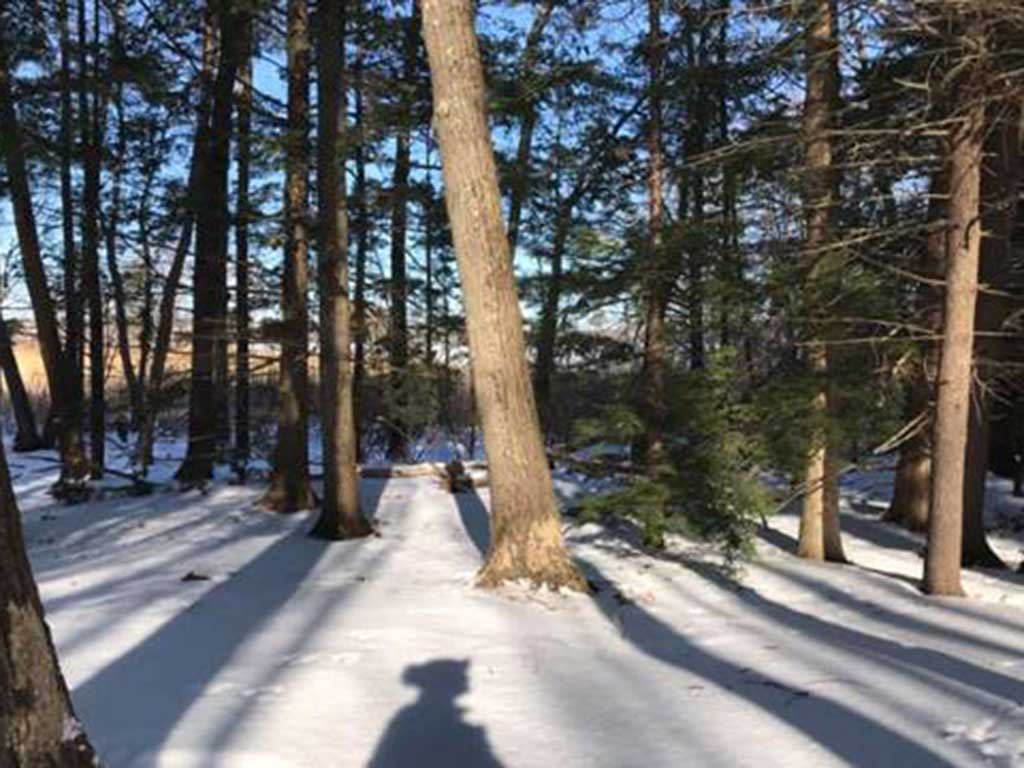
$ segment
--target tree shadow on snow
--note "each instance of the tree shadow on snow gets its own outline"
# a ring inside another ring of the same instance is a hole
[[[761,709],[809,738],[845,762],[858,765],[878,764],[879,755],[885,755],[885,764],[949,766],[950,762],[927,747],[844,704],[793,686],[753,668],[740,666],[693,643],[669,625],[634,603],[622,604],[613,590],[603,589],[595,596],[595,603],[607,619],[620,630],[621,636],[635,648],[646,655],[698,677]],[[577,560],[594,583],[611,584],[591,561]]]
[[[482,558],[486,558],[490,544],[490,514],[481,497],[474,491],[468,490],[453,494],[464,530],[472,543]]]
[[[357,579],[328,586],[311,585],[319,601],[295,625],[293,648],[306,644],[327,610],[337,607],[379,563],[388,548],[364,546],[369,540],[351,541],[342,554],[338,545],[311,538],[304,529],[296,529],[266,548],[228,579],[220,583],[126,653],[73,689],[75,706],[110,765],[156,764],[158,752],[179,722],[241,648],[257,636],[302,587],[305,580],[333,549]],[[255,691],[233,691],[229,686],[225,692],[240,698],[230,719],[216,724],[216,741],[223,744],[242,720]],[[384,489],[384,483],[361,484],[364,511],[372,521]]]
[[[469,691],[468,669],[470,661],[443,659],[407,667],[403,675],[403,682],[420,690],[418,698],[395,715],[384,732],[369,763],[369,768],[401,768],[414,765],[463,766],[467,768],[500,768],[501,764],[493,753],[484,729],[466,722],[456,700]]]

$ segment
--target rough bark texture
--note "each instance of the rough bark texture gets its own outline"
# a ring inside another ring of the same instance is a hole
[[[62,675],[25,550],[19,512],[16,503],[3,450],[0,445],[0,764],[6,768],[76,768],[96,765],[93,749],[75,717],[66,685]]]
[[[321,0],[317,21],[318,68],[318,124],[317,167],[319,219],[321,430],[324,473],[322,511],[313,533],[322,538],[335,540],[367,535],[371,530],[360,509],[356,453],[356,438],[351,350],[351,313],[348,282],[347,244],[347,210],[343,184],[346,152],[345,102],[343,80],[344,65],[343,54],[344,39],[343,16],[344,0]]]
[[[943,336],[940,350],[934,426],[930,516],[923,588],[926,593],[938,595],[963,595],[960,574],[961,566],[966,437],[968,433],[975,315],[982,231],[979,220],[981,170],[984,124],[984,103],[979,94],[977,77],[964,77],[958,89],[961,99],[950,100],[964,108],[949,139],[949,175],[950,193],[948,199]],[[984,49],[980,24],[974,22],[972,31],[963,39],[973,48]]]
[[[981,182],[982,230],[980,281],[1000,291],[979,294],[977,300],[975,353],[976,372],[966,455],[962,565],[1002,568],[1006,565],[988,544],[984,528],[985,490],[988,469],[993,392],[1000,387],[999,375],[1001,364],[1012,358],[1013,353],[1005,337],[998,334],[1008,332],[1007,321],[1012,319],[1019,305],[1013,296],[1013,235],[1017,220],[1022,167],[1021,145],[1022,133],[1021,108],[1016,100],[995,103],[988,110],[987,142]]]
[[[833,131],[839,95],[839,57],[835,0],[811,0],[806,7],[806,94],[804,112],[805,165],[807,169],[805,262],[808,272],[805,290],[813,314],[821,313],[820,306],[827,297],[835,268],[828,252],[838,194],[838,178],[834,165]],[[808,364],[817,384],[811,406],[816,424],[805,470],[806,493],[803,500],[797,555],[806,559],[845,562],[839,527],[838,456],[829,424],[833,409],[829,381],[830,353],[824,338],[818,338],[808,349]]]
[[[354,284],[353,331],[355,341],[353,398],[355,403],[357,460],[361,458],[361,431],[359,418],[365,375],[365,365],[367,330],[366,325],[366,269],[369,252],[370,220],[367,203],[366,153],[364,144],[366,140],[363,73],[366,53],[362,3],[357,0],[353,4],[353,14],[359,23],[356,44],[357,50],[352,69],[353,75],[356,139],[352,154],[355,165],[355,184],[353,192],[353,207],[356,243]]]
[[[288,122],[286,142],[285,215],[286,239],[282,285],[283,325],[281,339],[279,390],[279,411],[273,473],[270,487],[262,502],[266,508],[285,513],[311,508],[315,502],[309,479],[308,456],[308,341],[309,325],[307,303],[308,279],[308,165],[309,49],[308,8],[305,0],[289,0],[287,47],[288,69]]]
[[[479,580],[483,586],[495,586],[510,580],[525,579],[534,584],[586,589],[585,581],[570,560],[563,545],[558,514],[528,372],[521,314],[502,215],[496,166],[488,127],[482,64],[474,27],[472,0],[422,0],[424,34],[431,69],[434,103],[434,123],[440,146],[446,189],[446,199],[464,296],[475,392],[483,427],[490,475],[493,525],[491,546]]]
[[[80,425],[70,386],[72,381],[59,336],[57,320],[43,264],[24,155],[23,141],[13,98],[5,41],[0,32],[0,143],[6,163],[10,197],[14,214],[14,222],[43,362],[53,406],[54,429],[59,439],[62,468],[57,490],[77,485],[87,474],[88,468],[81,441]]]
[[[17,430],[12,447],[15,452],[32,451],[43,447],[43,441],[38,432],[32,406],[20,373],[6,321],[0,315],[0,363],[15,419]]]
[[[200,161],[197,165],[193,199],[195,204],[196,252],[195,256],[192,355],[190,390],[188,451],[176,477],[186,484],[201,483],[211,478],[217,454],[221,418],[227,414],[217,414],[216,382],[217,338],[223,330],[221,322],[221,294],[216,279],[206,279],[219,273],[226,255],[226,244],[229,221],[227,206],[227,183],[230,143],[233,87],[239,64],[244,54],[238,28],[247,22],[246,3],[223,2],[220,6],[220,59],[213,88],[212,106],[209,124],[199,126]]]

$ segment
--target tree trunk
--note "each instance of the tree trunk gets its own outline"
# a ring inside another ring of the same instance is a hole
[[[6,321],[0,315],[0,362],[15,418],[17,429],[12,448],[16,452],[27,452],[37,450],[45,446],[37,430],[35,418],[30,400],[23,382],[14,352],[9,330]]]
[[[365,50],[363,12],[362,1],[356,0],[354,4],[354,15],[359,24],[359,36],[356,56],[353,66],[353,78],[355,105],[356,146],[353,153],[356,170],[355,186],[353,192],[353,200],[356,228],[355,234],[356,246],[353,322],[353,331],[355,339],[353,397],[356,416],[356,439],[357,461],[362,459],[362,448],[360,418],[365,376],[365,354],[367,334],[366,311],[366,268],[369,252],[370,220],[366,198],[367,192],[365,143],[367,138],[364,122],[365,118],[363,73]]]
[[[42,259],[25,161],[21,132],[14,104],[5,41],[0,33],[0,144],[4,149],[10,196],[14,213],[14,222],[28,290],[30,296],[42,358],[50,392],[55,431],[59,438],[61,458],[61,478],[57,486],[58,492],[77,484],[87,475],[88,466],[81,442],[80,421],[76,416],[71,388],[72,379],[60,341],[57,321]]]
[[[534,377],[538,411],[544,435],[549,435],[553,425],[553,381],[555,366],[564,255],[572,222],[572,209],[563,202],[558,209],[555,232],[551,248],[551,270],[546,283],[544,298],[540,316]]]
[[[642,398],[645,427],[642,443],[643,460],[651,477],[656,480],[662,473],[666,457],[664,434],[668,414],[666,389],[667,343],[666,316],[674,275],[667,261],[663,239],[664,197],[662,130],[662,74],[663,44],[660,19],[662,0],[648,0],[649,29],[647,42],[649,111],[646,140],[648,148],[648,173],[649,267],[644,277],[644,347],[642,371]],[[660,536],[649,543],[660,545]]]
[[[0,761],[11,768],[35,768],[45,766],[59,766],[63,768],[84,768],[98,764],[91,745],[75,716],[66,684],[61,671],[25,550],[20,518],[2,446],[0,446],[0,605],[5,606],[0,615]]]
[[[203,483],[212,477],[222,418],[211,405],[218,402],[216,392],[217,339],[223,329],[219,313],[222,309],[220,290],[215,279],[204,279],[218,273],[225,257],[229,219],[227,207],[227,182],[231,130],[233,85],[244,51],[242,38],[236,31],[248,22],[247,4],[226,1],[220,5],[220,60],[213,88],[212,108],[208,125],[201,122],[197,128],[198,145],[200,149],[192,198],[195,202],[196,252],[195,256],[192,355],[189,414],[189,438],[187,454],[176,476],[185,484]],[[170,311],[173,318],[173,298]]]
[[[1018,302],[1009,296],[1013,291],[1013,235],[1016,226],[1022,169],[1022,134],[1021,107],[1016,101],[995,103],[988,111],[988,144],[984,156],[981,186],[982,230],[980,281],[1003,292],[978,294],[975,327],[977,337],[975,344],[976,373],[966,454],[966,470],[962,565],[1005,569],[1005,564],[988,544],[985,536],[984,513],[989,452],[992,397],[989,393],[999,386],[998,376],[1001,365],[1014,356],[1005,339],[998,335],[1018,308]]]
[[[143,395],[132,358],[131,341],[128,318],[126,294],[117,255],[118,229],[120,218],[122,167],[127,151],[127,140],[124,121],[123,86],[119,82],[115,86],[115,109],[117,116],[117,143],[113,154],[110,210],[106,224],[106,243],[107,261],[114,301],[118,351],[129,397],[132,425],[136,428],[142,423]],[[114,47],[118,52],[121,46],[120,33],[120,7],[118,7],[118,17],[115,21]]]
[[[99,265],[101,160],[102,156],[102,126],[105,121],[105,103],[100,97],[98,83],[99,74],[98,53],[95,44],[93,68],[89,72],[87,55],[88,41],[84,0],[78,1],[79,62],[80,77],[79,114],[81,141],[83,149],[82,236],[82,288],[87,300],[89,317],[89,353],[90,375],[89,415],[90,433],[90,474],[93,479],[101,478],[104,472],[105,458],[105,375],[104,304]],[[94,29],[98,31],[99,19],[94,15]]]
[[[314,507],[315,499],[310,485],[308,461],[308,337],[309,327],[307,303],[308,281],[308,130],[309,48],[308,11],[306,0],[289,0],[287,46],[288,70],[288,123],[285,153],[286,158],[285,205],[286,248],[282,284],[283,326],[282,330],[279,381],[279,418],[271,485],[261,504],[277,512],[289,513]]]
[[[902,445],[894,485],[893,499],[884,519],[900,523],[912,531],[927,531],[930,503],[932,408],[931,397],[938,364],[939,345],[929,339],[921,345],[921,360],[911,373],[906,413],[908,420],[924,417],[925,421],[917,433]],[[945,199],[948,194],[948,180],[944,171],[933,174],[929,196],[928,219],[929,228],[921,266],[922,273],[930,279],[942,280],[946,250]],[[917,286],[915,301],[922,326],[938,336],[942,333],[942,291],[927,282]]]
[[[974,64],[950,104],[963,104],[963,113],[959,115],[950,137],[949,156],[949,195],[948,199],[943,336],[940,350],[934,426],[930,516],[923,588],[926,593],[937,595],[963,595],[960,574],[962,548],[965,453],[969,420],[974,328],[982,230],[979,221],[981,165],[982,161],[985,109],[980,88],[980,65]],[[972,47],[971,55],[985,48],[980,20],[974,20],[966,38]]]
[[[321,365],[321,429],[324,476],[322,510],[314,531],[318,537],[335,540],[367,535],[371,530],[360,509],[356,453],[355,415],[353,407],[350,311],[347,250],[347,206],[344,191],[347,135],[344,82],[344,0],[321,0],[317,20],[318,104],[317,170],[320,232],[319,251]]]
[[[836,268],[828,249],[832,236],[834,214],[838,201],[838,176],[833,163],[834,151],[832,134],[839,97],[839,57],[835,0],[812,0],[807,4],[806,49],[807,69],[804,114],[804,133],[807,172],[805,262],[808,270],[806,298],[813,315],[821,315],[831,296]],[[808,352],[808,364],[817,387],[811,404],[815,426],[805,472],[806,492],[804,496],[797,555],[806,559],[845,562],[839,527],[838,456],[831,425],[834,407],[829,376],[831,354],[820,326],[814,329],[815,339]]]
[[[487,120],[483,70],[474,25],[473,0],[422,0],[424,34],[432,75],[435,129],[439,139],[446,189],[446,201],[462,283],[476,399],[483,423],[490,476],[492,508],[492,539],[486,562],[479,578],[481,585],[492,586],[523,578],[533,583],[586,590],[586,583],[573,565],[563,545],[558,513],[529,378],[521,313],[502,215],[497,173]]]
[[[409,177],[411,162],[412,102],[414,94],[417,56],[419,45],[421,22],[416,0],[412,0],[411,15],[406,21],[403,51],[403,66],[398,133],[396,138],[394,172],[392,187],[392,211],[390,245],[390,304],[389,343],[391,375],[391,389],[396,412],[389,415],[391,426],[389,433],[388,455],[393,460],[404,459],[407,452],[407,427],[403,418],[410,383],[406,379],[408,360],[408,327],[407,312],[408,292],[406,247],[409,189]]]
[[[250,143],[252,87],[251,32],[247,30],[246,37],[248,42],[240,76],[241,86],[238,97],[237,164],[237,195],[235,237],[236,261],[236,316],[235,429],[235,460],[240,478],[244,479],[251,449],[250,438],[249,279],[248,225],[250,216],[249,203],[249,184],[251,153]]]
[[[80,423],[82,402],[84,397],[81,362],[81,353],[83,338],[83,320],[80,295],[78,255],[75,240],[74,198],[72,176],[72,156],[74,148],[72,96],[71,90],[70,39],[67,0],[58,0],[58,22],[60,30],[60,164],[61,218],[62,224],[65,307],[65,342],[66,374],[69,380],[67,391],[72,399],[68,410],[69,416]]]

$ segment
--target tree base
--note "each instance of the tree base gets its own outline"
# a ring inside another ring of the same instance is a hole
[[[40,450],[48,447],[45,443],[42,438],[37,435],[26,435],[22,433],[18,433],[13,441],[12,448],[13,452],[18,453],[25,453]]]
[[[506,558],[496,557],[492,554],[478,574],[476,580],[477,585],[484,589],[495,589],[512,582],[525,581],[535,588],[547,587],[554,590],[565,589],[588,594],[590,590],[589,584],[573,563],[565,556],[548,559],[539,558],[533,562],[517,565],[512,563]]]
[[[280,514],[292,514],[307,510],[315,509],[318,505],[318,500],[307,480],[297,492],[289,492],[280,481],[272,481],[271,486],[258,504],[264,510]]]
[[[964,552],[961,559],[961,565],[965,568],[982,568],[998,570],[1006,570],[1008,566],[987,544],[982,551],[975,553],[970,553]]]
[[[311,537],[327,541],[341,541],[362,538],[372,535],[376,532],[360,513],[356,520],[345,517],[338,521],[329,520],[325,513],[321,513],[320,517],[310,533]]]

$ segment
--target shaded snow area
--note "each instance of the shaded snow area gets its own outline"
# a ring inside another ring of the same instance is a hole
[[[844,521],[852,567],[810,565],[791,557],[797,521],[786,514],[771,519],[757,562],[746,567],[741,587],[722,575],[703,546],[677,542],[661,557],[631,546],[628,529],[591,524],[567,529],[573,552],[598,590],[592,598],[510,588],[494,595],[471,587],[488,537],[487,493],[450,496],[431,478],[365,481],[362,490],[380,536],[357,542],[326,544],[307,537],[313,514],[278,518],[253,507],[262,489],[217,484],[208,491],[119,498],[73,507],[55,507],[45,493],[54,466],[12,457],[32,560],[80,719],[110,767],[301,768],[360,766],[788,766],[1024,765],[1024,592],[1021,575],[964,575],[971,601],[927,600],[917,593],[920,541],[867,515],[874,497],[864,478],[848,481]],[[1016,545],[1004,543],[1003,553],[1017,563]]]

